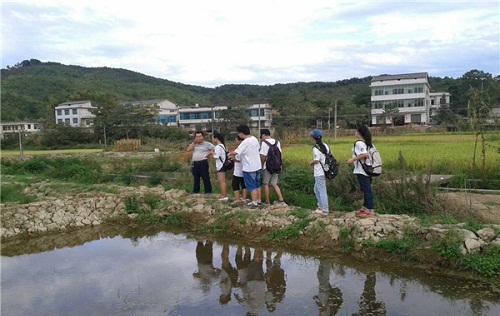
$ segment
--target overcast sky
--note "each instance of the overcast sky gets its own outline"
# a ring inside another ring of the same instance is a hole
[[[2,69],[32,57],[43,62],[51,61],[69,65],[122,68],[155,77],[188,84],[211,87],[227,84],[251,84],[270,85],[278,83],[325,81],[331,82],[357,77],[414,72],[428,72],[430,76],[458,78],[469,70],[478,69],[499,76],[500,50],[500,8],[499,1],[395,1],[311,0],[301,1],[279,0],[226,1],[212,0],[155,1],[97,0],[40,0],[10,1],[2,1]]]

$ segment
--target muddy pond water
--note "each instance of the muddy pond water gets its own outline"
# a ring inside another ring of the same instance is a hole
[[[481,282],[441,276],[394,265],[363,262],[342,256],[317,258],[251,246],[232,241],[208,240],[182,233],[163,231],[143,231],[136,229],[132,231],[105,233],[93,230],[87,232],[81,231],[2,243],[1,272],[1,315],[242,315],[483,315],[500,316],[500,294]]]

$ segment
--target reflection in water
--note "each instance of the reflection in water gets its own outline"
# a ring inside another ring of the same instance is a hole
[[[131,229],[127,233],[107,238],[100,233],[92,240],[66,235],[71,242],[66,247],[57,239],[57,249],[52,245],[45,245],[47,250],[36,251],[32,240],[28,249],[22,241],[2,243],[1,306],[3,315],[396,315],[460,315],[499,316],[500,295],[479,283],[414,272],[387,265],[377,268],[373,262],[357,262],[344,257],[315,260],[270,249],[193,239],[171,233],[147,231],[146,235]],[[84,241],[77,245],[77,238]],[[31,254],[22,254],[23,249]],[[10,256],[5,257],[6,248]]]
[[[317,276],[319,285],[319,291],[317,296],[316,294],[313,298],[317,305],[319,309],[319,315],[336,315],[340,308],[343,302],[342,294],[341,290],[337,287],[332,287],[330,281],[331,263],[328,263],[323,260],[321,260],[318,266]]]
[[[198,272],[193,273],[194,277],[200,280],[202,287],[204,293],[209,292],[212,282],[217,279],[220,274],[220,269],[214,267],[213,262],[213,244],[211,241],[207,241],[204,243],[198,240],[196,248],[196,256],[198,268]]]
[[[385,303],[376,300],[376,294],[375,290],[376,286],[376,276],[375,272],[371,272],[366,275],[366,279],[364,283],[363,293],[360,298],[359,303],[360,311],[352,315],[386,315]]]

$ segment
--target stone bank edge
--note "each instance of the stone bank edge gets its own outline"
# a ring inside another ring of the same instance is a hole
[[[105,222],[123,220],[133,221],[137,214],[127,214],[125,200],[133,195],[140,200],[145,194],[154,195],[162,201],[168,201],[167,207],[161,210],[149,210],[156,216],[162,216],[180,212],[193,213],[203,218],[207,226],[213,225],[221,215],[233,212],[249,212],[249,217],[244,225],[249,225],[256,231],[271,231],[288,227],[300,220],[289,213],[297,207],[291,206],[271,206],[256,210],[249,210],[231,206],[225,202],[218,202],[216,198],[201,195],[193,196],[182,190],[171,189],[167,191],[162,187],[151,188],[143,187],[120,187],[120,194],[102,193],[83,194],[62,198],[43,196],[44,200],[28,204],[7,203],[1,205],[1,240],[13,239],[19,236],[35,236],[41,234],[90,226],[98,226]],[[370,242],[378,242],[385,239],[402,239],[409,228],[424,241],[429,243],[440,240],[451,231],[461,239],[460,251],[463,255],[479,253],[491,247],[500,246],[500,225],[489,225],[475,232],[463,228],[459,225],[448,225],[438,224],[427,227],[419,226],[417,218],[405,215],[379,215],[368,218],[358,218],[352,213],[343,213],[340,217],[332,216],[310,215],[312,220],[300,233],[305,236],[314,233],[315,225],[321,224],[322,230],[332,242],[338,242],[341,238],[341,230],[348,230],[352,234],[353,250],[359,251]],[[147,205],[140,205],[141,209],[148,209]]]

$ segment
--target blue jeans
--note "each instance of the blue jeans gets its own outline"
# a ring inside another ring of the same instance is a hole
[[[257,171],[253,172],[247,172],[243,171],[243,176],[245,185],[249,193],[256,189],[260,188],[260,170]]]
[[[314,192],[316,196],[317,200],[317,205],[322,209],[324,213],[329,213],[328,198],[326,184],[326,180],[325,176],[315,176]]]
[[[368,209],[370,210],[374,208],[373,205],[373,196],[371,186],[371,181],[372,181],[371,177],[368,177],[361,174],[356,174],[358,182],[360,186],[360,188],[363,192],[364,197],[364,201],[363,206]]]

